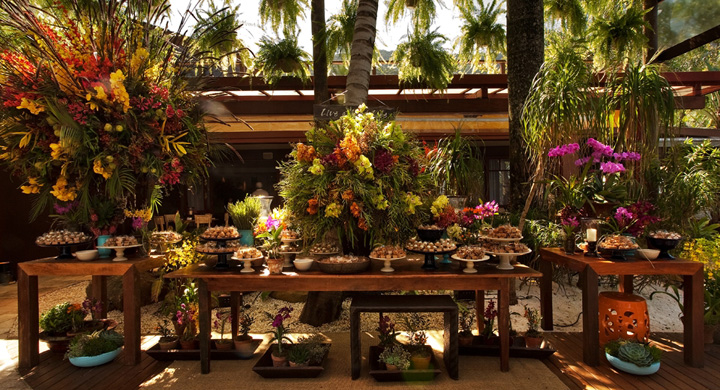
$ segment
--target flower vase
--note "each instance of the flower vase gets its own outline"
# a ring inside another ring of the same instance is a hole
[[[254,246],[254,240],[253,231],[251,230],[246,230],[242,229],[244,230],[238,230],[241,235],[241,237],[239,240],[240,244],[243,245],[251,247]]]
[[[278,258],[280,259],[267,259],[267,266],[270,274],[274,274],[277,275],[282,274],[283,267],[284,263],[284,259],[282,258]]]
[[[98,249],[98,252],[99,258],[109,258],[113,250],[109,249]],[[106,241],[110,238],[111,238],[111,235],[102,235],[97,237],[97,246],[103,246]]]
[[[566,255],[574,255],[576,247],[575,237],[571,236],[570,237],[566,237],[563,243],[563,248],[564,250]]]
[[[283,356],[276,356],[274,352],[271,355],[273,366],[274,367],[283,367],[288,366],[288,362],[287,357]]]

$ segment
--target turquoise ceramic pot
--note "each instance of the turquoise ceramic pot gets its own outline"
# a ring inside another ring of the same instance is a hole
[[[618,358],[606,353],[606,357],[609,363],[614,367],[620,370],[631,374],[638,375],[650,375],[655,373],[659,370],[660,366],[660,362],[653,363],[653,364],[647,367],[640,367],[632,363],[626,362]]]
[[[250,246],[254,246],[254,239],[252,230],[239,230],[239,232],[242,236],[239,241],[241,245]]]
[[[98,249],[98,254],[100,258],[109,258],[112,252],[112,249]],[[97,246],[101,246],[112,236],[108,235],[102,235],[97,237]]]
[[[78,367],[93,367],[105,364],[115,359],[121,352],[122,348],[119,348],[113,351],[94,356],[73,357],[69,358],[70,363]]]

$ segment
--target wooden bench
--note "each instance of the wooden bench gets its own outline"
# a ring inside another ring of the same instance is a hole
[[[444,312],[444,346],[443,353],[446,369],[451,379],[458,379],[458,307],[451,297],[446,295],[379,295],[377,296],[364,296],[353,298],[350,308],[350,329],[352,379],[359,379],[361,368],[360,314],[364,312],[383,313],[392,312],[396,313],[419,312]]]

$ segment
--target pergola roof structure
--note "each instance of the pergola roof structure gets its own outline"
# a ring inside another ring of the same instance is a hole
[[[431,139],[441,137],[460,127],[464,134],[474,135],[485,140],[508,140],[508,102],[506,74],[467,74],[455,76],[445,92],[412,86],[399,88],[397,75],[374,75],[370,77],[368,106],[388,106],[398,110],[397,119],[405,129],[417,133],[420,137]],[[243,77],[208,77],[190,80],[197,85],[202,85],[195,90],[213,101],[223,103],[219,105],[208,104],[209,110],[225,123],[215,122],[208,125],[212,142],[243,143],[264,143],[302,141],[305,132],[312,127],[314,96],[311,82],[304,85],[299,79],[285,78],[273,86],[269,85],[260,77]],[[704,108],[704,95],[720,90],[720,72],[675,72],[663,74],[675,91],[677,108],[698,109]],[[345,88],[346,76],[329,76],[328,87],[333,95],[342,93]],[[605,78],[603,74],[597,74],[595,88],[602,92]],[[719,134],[711,131],[702,133],[706,136]],[[696,136],[703,134],[686,134]]]

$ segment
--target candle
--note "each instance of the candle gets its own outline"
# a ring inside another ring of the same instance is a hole
[[[592,228],[588,228],[590,229],[587,229],[587,241],[590,242],[596,242],[597,240],[597,229]]]

